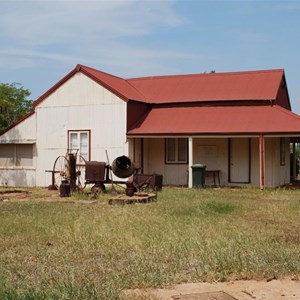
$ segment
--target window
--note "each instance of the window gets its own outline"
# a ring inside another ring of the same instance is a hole
[[[280,138],[280,164],[281,166],[285,166],[285,155],[286,154],[285,147],[285,140],[284,138]]]
[[[90,131],[88,130],[86,131],[69,131],[69,145],[68,145],[70,153],[77,153],[77,155],[82,156],[85,160],[89,161],[90,157]]]
[[[3,167],[32,167],[33,165],[33,144],[1,144],[0,147],[0,166]]]
[[[187,138],[167,138],[166,141],[166,152],[165,150],[166,157],[166,163],[169,164],[184,164],[188,163],[188,142]]]

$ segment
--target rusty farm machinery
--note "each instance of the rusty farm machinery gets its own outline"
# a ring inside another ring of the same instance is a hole
[[[110,165],[107,153],[106,151],[107,162],[93,161],[87,161],[80,155],[78,155],[77,152],[69,152],[64,156],[58,156],[55,160],[52,170],[46,171],[52,173],[52,184],[47,188],[52,189],[60,189],[66,185],[73,192],[82,192],[87,185],[92,185],[91,190],[92,194],[99,194],[105,192],[106,188],[105,185],[110,184],[113,193],[115,190],[115,184],[122,187],[126,186],[125,191],[126,195],[131,196],[136,192],[140,192],[147,189],[158,190],[162,188],[162,176],[154,174],[147,175],[145,174],[139,174],[139,168],[136,168],[134,163],[126,156],[119,156]],[[124,179],[127,178],[127,181],[117,180],[113,180],[113,174],[118,178]]]

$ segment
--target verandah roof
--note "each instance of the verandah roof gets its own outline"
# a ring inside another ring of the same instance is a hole
[[[250,134],[289,135],[300,135],[300,117],[297,115],[277,105],[271,106],[218,106],[196,107],[154,107],[142,121],[133,128],[128,131],[128,136],[175,135],[237,135]]]

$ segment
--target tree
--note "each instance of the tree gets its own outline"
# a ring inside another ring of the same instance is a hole
[[[32,100],[27,99],[31,94],[29,90],[24,88],[20,83],[14,83],[10,84],[4,83],[0,83],[0,131],[1,131],[10,126],[19,120],[33,109]]]

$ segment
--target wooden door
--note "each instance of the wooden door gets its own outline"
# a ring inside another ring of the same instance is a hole
[[[230,138],[229,141],[229,182],[234,183],[250,183],[251,163],[251,145],[250,138]]]

